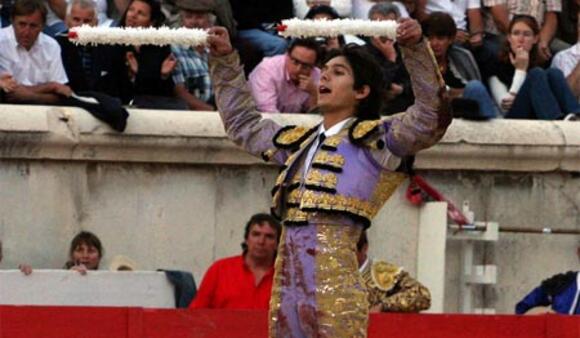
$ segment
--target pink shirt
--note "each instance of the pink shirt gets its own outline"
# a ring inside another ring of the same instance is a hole
[[[290,79],[285,66],[286,54],[271,57],[267,57],[253,70],[249,76],[249,83],[258,111],[265,112],[302,113],[309,111],[308,103],[310,96],[308,93],[298,88]],[[318,84],[320,76],[320,71],[317,67],[312,70],[312,75],[316,84]]]

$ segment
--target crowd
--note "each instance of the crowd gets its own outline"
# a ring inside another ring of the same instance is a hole
[[[380,0],[285,0],[276,2],[263,0],[242,1],[238,0],[113,0],[16,0],[2,6],[0,40],[4,47],[0,51],[0,85],[3,103],[70,104],[64,99],[74,94],[85,96],[104,95],[125,107],[211,111],[216,109],[208,67],[208,50],[203,47],[169,46],[78,46],[68,41],[67,30],[80,25],[132,27],[154,27],[167,26],[207,29],[215,25],[225,26],[240,54],[258,110],[266,112],[306,113],[316,111],[320,66],[329,51],[350,43],[364,45],[381,66],[385,82],[381,115],[389,115],[404,111],[414,102],[414,95],[397,42],[384,37],[367,38],[346,36],[288,40],[277,35],[275,27],[281,20],[293,17],[328,20],[348,17],[375,20],[394,20],[411,16],[419,20],[430,43],[446,83],[456,117],[476,119],[506,118],[527,119],[574,119],[580,111],[580,45],[578,37],[580,0],[464,0],[460,1],[442,0],[390,1]]]

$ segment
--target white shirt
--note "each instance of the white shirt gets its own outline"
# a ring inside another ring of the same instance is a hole
[[[13,76],[18,83],[25,85],[36,85],[51,82],[57,82],[63,84],[68,83],[68,79],[62,62],[60,45],[53,39],[41,32],[33,45],[28,51],[17,43],[14,32],[13,26],[9,26],[0,30],[0,66]]]
[[[468,8],[478,8],[474,7],[476,2],[469,0],[428,0],[426,6],[426,13],[430,14],[430,13],[438,11],[441,12],[445,12],[452,16],[455,22],[458,29],[463,30],[467,30],[467,25],[466,12]]]
[[[565,77],[568,77],[572,72],[576,66],[580,61],[580,41],[573,46],[556,54],[553,59],[551,66],[559,69],[563,72]]]
[[[353,119],[353,117],[350,117],[336,124],[327,130],[321,122],[318,132],[318,137],[314,141],[311,146],[307,154],[304,165],[304,176],[307,173],[315,154],[319,147],[319,138],[321,134],[324,134],[327,138],[334,135],[338,134],[341,130],[347,123]]]

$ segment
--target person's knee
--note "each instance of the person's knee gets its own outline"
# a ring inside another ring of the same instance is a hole
[[[546,71],[547,75],[550,80],[555,80],[553,79],[560,80],[564,80],[565,78],[562,71],[560,69],[556,68],[548,68]]]
[[[264,52],[265,55],[268,56],[276,55],[285,53],[287,49],[288,44],[286,40],[278,37],[272,36],[272,38],[268,42]]]
[[[528,71],[528,77],[532,79],[544,79],[547,77],[546,72],[545,70],[539,67],[535,67]]]
[[[472,80],[467,83],[465,87],[464,92],[469,93],[474,93],[479,95],[480,94],[486,92],[486,89],[482,82],[477,80]]]

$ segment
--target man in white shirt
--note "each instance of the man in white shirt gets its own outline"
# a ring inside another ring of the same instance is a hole
[[[552,62],[552,66],[561,70],[566,78],[567,82],[575,96],[577,97],[580,103],[580,36],[579,41],[571,47],[565,50],[560,52],[554,57]]]
[[[68,80],[62,63],[60,47],[56,41],[41,32],[44,26],[46,18],[46,8],[42,0],[19,0],[15,3],[12,15],[12,25],[0,30],[0,67],[4,68],[11,75],[18,85],[6,94],[7,102],[47,104],[53,104],[58,102],[62,96],[69,96],[73,93],[66,84]]]

